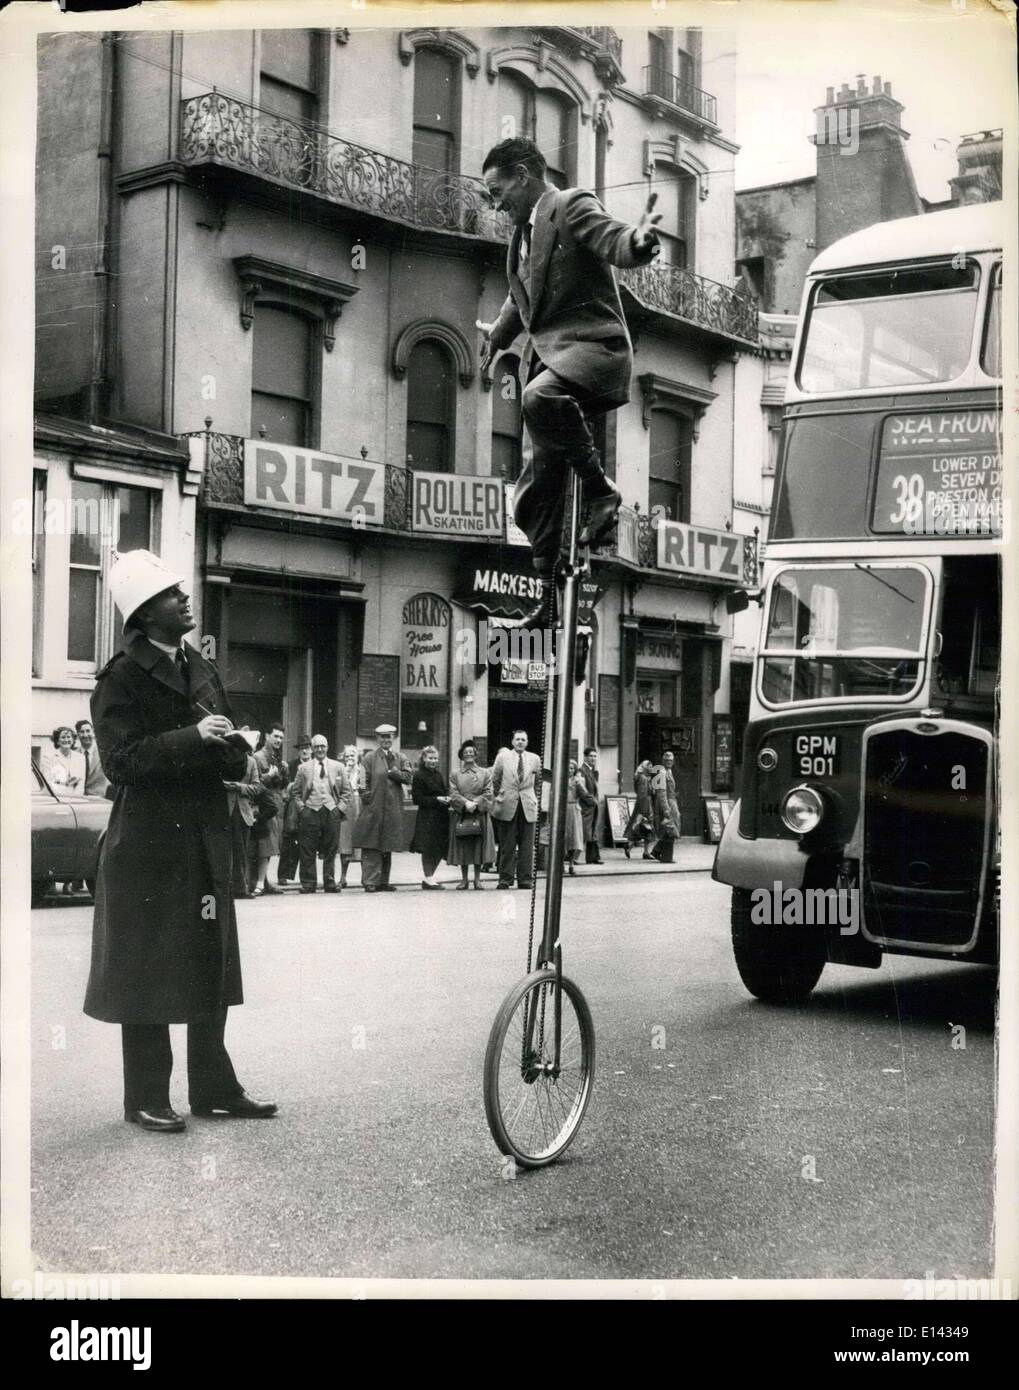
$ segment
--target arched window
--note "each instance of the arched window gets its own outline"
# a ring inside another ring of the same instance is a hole
[[[547,160],[547,180],[559,189],[570,186],[575,166],[573,155],[575,140],[575,105],[564,93],[537,89],[517,73],[503,70],[499,72],[498,83],[499,139],[521,136],[534,140]]]
[[[459,62],[453,56],[435,49],[422,48],[417,51],[414,64],[413,157],[415,165],[447,173],[456,171],[458,167],[459,113]]]
[[[519,360],[514,354],[502,354],[496,362],[493,379],[492,422],[492,476],[500,476],[506,482],[515,482],[520,474],[522,463],[521,413],[520,405]]]
[[[295,445],[311,445],[313,422],[312,346],[316,327],[315,321],[305,315],[278,305],[258,303],[254,307],[254,330],[251,412],[251,433],[273,441]]]
[[[419,471],[453,471],[454,397],[455,365],[447,349],[435,339],[424,339],[415,345],[410,354],[407,370],[407,451],[408,465]]]
[[[648,507],[650,517],[685,522],[690,521],[690,490],[693,422],[688,416],[670,410],[654,409],[651,414]]]

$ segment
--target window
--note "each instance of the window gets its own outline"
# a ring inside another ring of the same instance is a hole
[[[692,446],[692,421],[687,417],[673,411],[654,409],[651,416],[648,506],[651,518],[688,522],[690,518],[690,477]]]
[[[407,423],[407,465],[419,471],[452,471],[452,452],[454,397],[454,365],[449,353],[435,340],[423,340],[413,348],[408,362]]]
[[[73,478],[72,483],[67,654],[70,661],[97,665],[113,654],[122,634],[122,620],[105,598],[105,580],[113,552],[140,549],[157,550],[153,541],[156,506],[152,489]]]
[[[669,48],[661,34],[650,33],[648,37],[649,45],[649,89],[651,93],[671,100],[672,94],[671,76],[669,72]]]
[[[994,269],[987,311],[987,318],[984,342],[981,358],[981,365],[986,375],[1001,379],[1001,338],[1000,331],[1001,317],[1001,284],[1002,276],[1001,267],[999,263]]]
[[[777,466],[781,433],[781,421],[782,411],[780,406],[766,406],[764,411],[768,433],[767,448],[763,469],[763,476],[774,476]]]
[[[515,482],[519,476],[522,464],[522,442],[519,377],[519,360],[513,354],[504,354],[497,360],[493,384],[492,422],[492,476],[501,476],[505,482]]]
[[[499,123],[500,139],[519,136],[535,140],[547,162],[547,180],[558,189],[570,186],[574,162],[572,157],[574,121],[574,108],[569,99],[560,93],[537,90],[513,72],[499,72]]]
[[[269,304],[257,304],[254,309],[254,329],[251,417],[251,434],[277,442],[295,445],[311,445],[312,405],[312,378],[311,369],[314,322],[304,315],[282,307]]]
[[[661,241],[661,263],[680,269],[694,269],[694,238],[697,202],[697,178],[685,171],[660,169],[656,181],[660,195],[656,210],[664,214],[658,227]]]
[[[42,656],[41,652],[42,638],[44,568],[44,533],[46,489],[46,473],[41,470],[33,471],[33,512],[31,554],[33,585],[32,673],[35,677],[41,673]]]
[[[318,35],[312,30],[261,30],[260,105],[265,109],[294,121],[315,123],[318,113]]]
[[[681,45],[677,47],[676,52],[675,84],[679,103],[690,109],[694,109],[693,92],[695,84],[695,67],[693,55],[688,48]]]
[[[798,383],[805,392],[822,392],[946,382],[956,379],[969,363],[977,296],[978,268],[974,263],[960,267],[947,264],[834,277],[816,284],[811,300]]]
[[[755,298],[763,301],[765,297],[766,278],[765,263],[764,257],[751,257],[736,262],[736,273],[743,281]]]
[[[413,158],[414,165],[444,172],[455,172],[457,165],[457,143],[459,63],[448,54],[432,49],[423,48],[417,51],[414,66]]]

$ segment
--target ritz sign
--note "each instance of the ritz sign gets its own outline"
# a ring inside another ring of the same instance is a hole
[[[290,511],[372,526],[381,526],[384,522],[385,467],[382,463],[327,454],[283,444],[247,439],[244,443],[244,501],[246,505]]]
[[[448,696],[449,686],[451,611],[449,603],[435,594],[421,593],[407,600],[402,609],[403,640],[402,644],[401,681],[402,695]]]

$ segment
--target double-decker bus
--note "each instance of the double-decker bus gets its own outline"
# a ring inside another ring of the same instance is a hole
[[[732,941],[740,976],[752,994],[778,1003],[803,998],[814,988],[827,961],[876,968],[886,952],[986,963],[996,960],[999,856],[995,732],[999,681],[1002,494],[1000,345],[1002,204],[994,202],[899,220],[849,235],[816,256],[807,277],[787,391],[760,601],[762,620],[739,797],[717,851],[713,877],[732,886]]]

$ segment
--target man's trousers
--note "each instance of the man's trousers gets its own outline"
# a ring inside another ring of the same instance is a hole
[[[515,815],[511,820],[501,822],[498,851],[498,875],[500,884],[512,884],[515,878],[519,887],[531,886],[534,875],[534,846],[535,822],[526,821],[522,805],[518,802]]]
[[[170,1107],[169,1086],[173,1063],[169,1026],[164,1024],[122,1024],[125,1109],[153,1111]],[[224,1009],[187,1023],[187,1061],[189,1105],[200,1105],[232,1100],[242,1092],[224,1043],[224,1033],[227,1011]]]
[[[535,571],[546,582],[551,580],[561,542],[570,468],[574,468],[585,487],[585,501],[604,491],[604,476],[587,419],[606,410],[597,397],[553,372],[537,360],[532,375],[521,395],[522,414],[532,443],[532,459],[522,473],[515,494],[515,518],[530,540]]]
[[[390,879],[392,853],[388,851],[382,851],[375,849],[361,848],[362,886],[377,888],[388,886]]]
[[[339,842],[341,813],[339,809],[322,806],[316,809],[304,807],[299,811],[298,834],[300,866],[300,883],[302,889],[314,890],[317,882],[316,867],[316,854],[320,854],[323,862],[323,887],[330,887],[335,885],[335,859]]]

